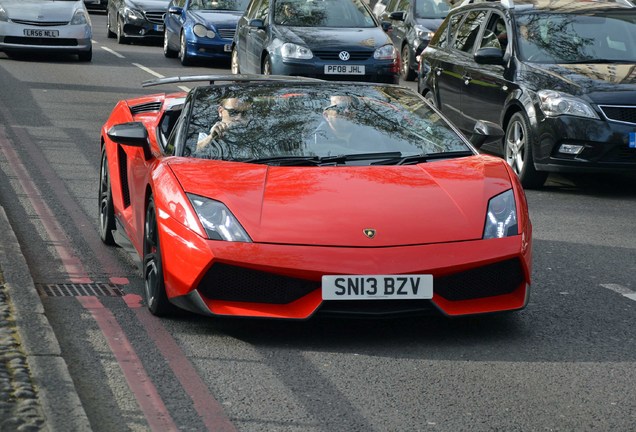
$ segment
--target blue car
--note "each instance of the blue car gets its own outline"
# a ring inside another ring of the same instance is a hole
[[[231,55],[232,45],[237,23],[247,6],[250,0],[171,0],[164,22],[164,56],[169,57],[178,57],[183,65],[189,65],[196,59],[229,60]]]
[[[400,56],[387,33],[388,27],[384,28],[373,14],[364,0],[252,0],[246,12],[238,22],[232,55],[231,68],[233,73],[276,75],[294,75],[322,79],[392,83],[399,83]]]

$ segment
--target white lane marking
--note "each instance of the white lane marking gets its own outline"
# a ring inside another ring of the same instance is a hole
[[[191,89],[185,86],[178,86],[178,88],[186,92],[189,92],[190,90]]]
[[[152,75],[158,78],[164,78],[165,76],[154,71],[153,70],[142,65],[137,63],[131,63],[135,66]]]
[[[106,51],[120,58],[125,58],[125,56],[107,47],[103,47],[103,45],[101,48]]]
[[[636,301],[636,292],[633,291],[621,285],[617,284],[601,284],[601,286],[624,296],[632,300]]]

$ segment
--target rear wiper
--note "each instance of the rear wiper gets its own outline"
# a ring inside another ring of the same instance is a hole
[[[456,151],[452,152],[426,153],[412,155],[380,161],[372,163],[372,165],[405,165],[421,163],[436,159],[446,159],[470,156],[474,155],[474,153],[470,151]]]
[[[351,161],[372,160],[376,159],[397,158],[403,157],[400,152],[375,152],[371,153],[359,153],[343,155],[327,156],[320,157],[318,156],[277,156],[262,158],[256,158],[243,160],[239,160],[240,162],[269,164],[283,166],[295,166],[312,165],[317,166],[343,163]]]

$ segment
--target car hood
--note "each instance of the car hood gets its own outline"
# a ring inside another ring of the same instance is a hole
[[[432,31],[436,31],[440,26],[443,21],[443,19],[435,18],[420,18],[416,19],[417,24],[426,28]]]
[[[534,77],[536,90],[545,89],[552,89],[583,97],[594,103],[605,103],[633,105],[636,98],[636,76],[632,73],[636,66],[636,62],[629,64],[620,63],[586,64],[556,64],[532,65],[535,70]]]
[[[356,47],[362,47],[372,49],[377,48],[392,42],[387,34],[379,27],[369,28],[338,28],[298,27],[276,26],[274,31],[277,38],[284,42],[289,42],[306,46],[312,50],[322,50],[336,47],[343,48],[352,49]]]
[[[73,18],[74,11],[82,6],[82,2],[77,0],[59,1],[60,0],[53,1],[39,0],[35,1],[29,0],[2,0],[0,4],[5,10],[11,20],[21,20],[38,22],[69,21]]]
[[[137,9],[146,11],[147,10],[161,10],[163,9],[167,10],[170,2],[170,0],[126,0],[126,3]]]
[[[286,244],[361,247],[384,247],[482,239],[488,199],[511,188],[511,181],[503,159],[486,156],[473,157],[405,166],[345,167],[281,167],[205,160],[175,159],[169,165],[186,192],[209,197],[224,203],[244,227],[254,242]],[[366,238],[364,229],[375,229],[377,234],[373,239]]]
[[[198,22],[203,22],[212,24],[216,26],[225,26],[230,25],[235,26],[240,18],[243,12],[235,11],[190,11],[194,17]]]

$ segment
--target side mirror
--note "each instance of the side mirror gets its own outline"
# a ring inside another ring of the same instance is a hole
[[[119,144],[134,147],[141,147],[143,150],[145,159],[149,160],[152,156],[150,149],[150,145],[148,137],[148,133],[142,122],[131,122],[114,125],[107,132],[108,138],[112,141]]]
[[[504,137],[505,134],[502,128],[498,125],[494,123],[488,121],[482,120],[478,120],[473,129],[473,132],[469,138],[469,140],[474,147],[478,149],[487,141],[494,141],[499,140]]]
[[[384,32],[387,33],[391,33],[393,29],[393,27],[391,23],[387,21],[382,21],[381,24],[381,26]]]
[[[259,29],[263,29],[265,28],[265,24],[264,20],[260,19],[254,19],[250,21],[249,20],[248,26],[251,27]]]
[[[474,55],[474,59],[477,64],[494,65],[504,65],[504,51],[499,48],[491,47],[485,47],[477,50]]]
[[[397,12],[392,12],[389,16],[390,19],[392,20],[399,21],[403,21],[405,20],[406,12],[404,11],[395,11]]]

